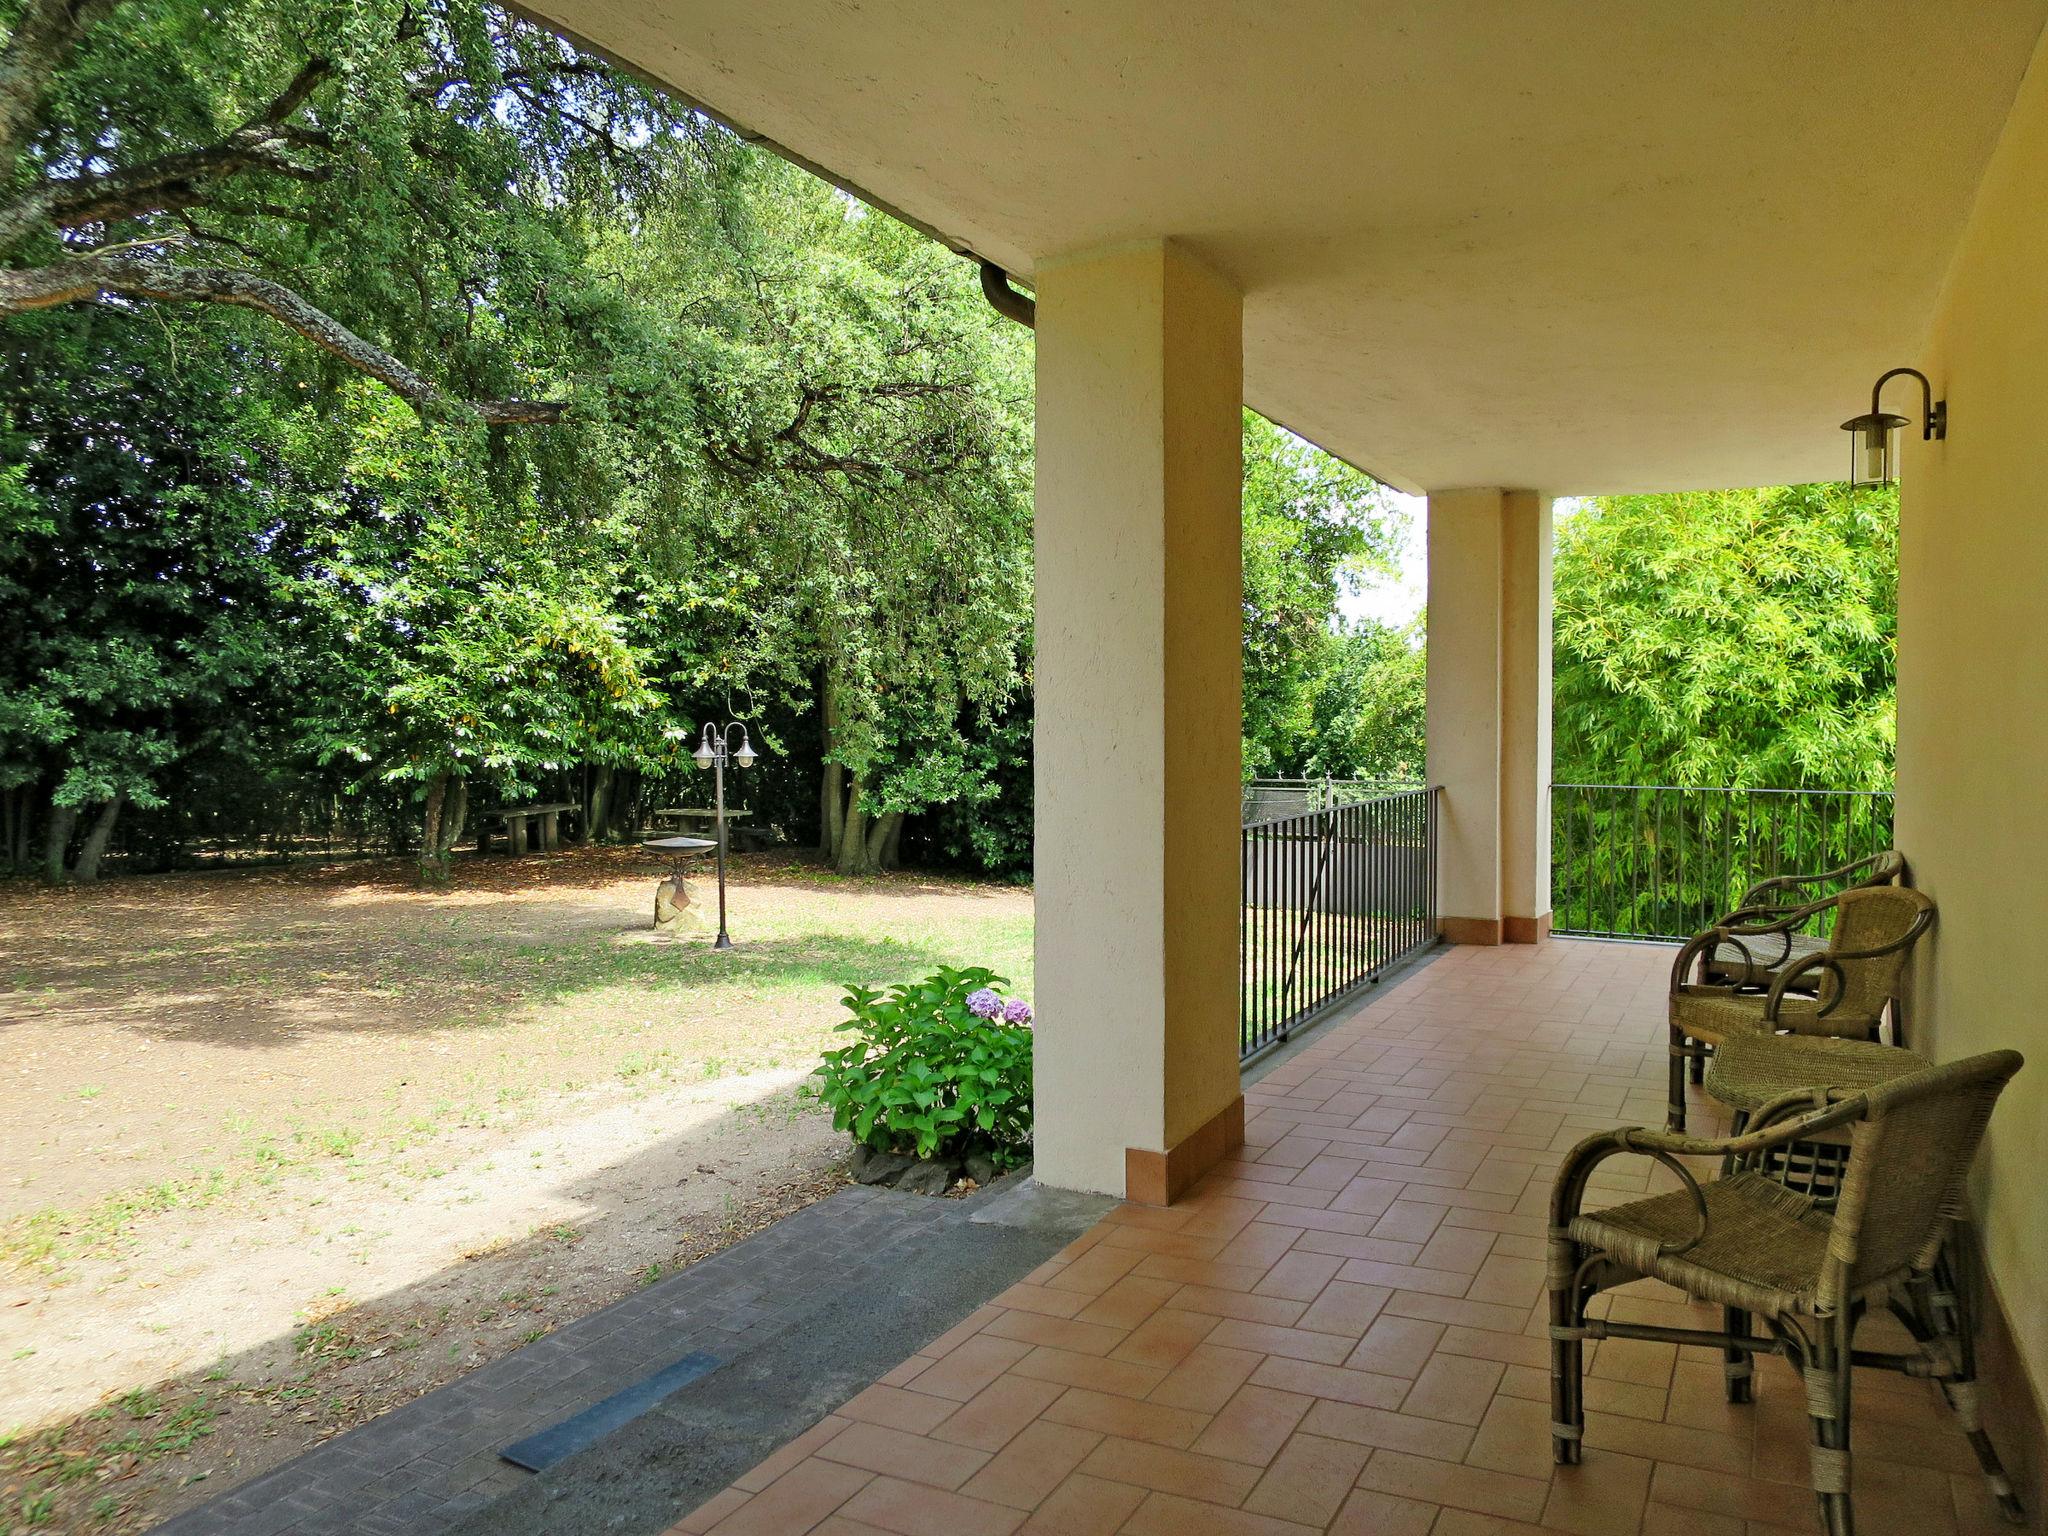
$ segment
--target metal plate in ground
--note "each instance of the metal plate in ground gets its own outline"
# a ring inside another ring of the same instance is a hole
[[[501,1459],[538,1473],[595,1443],[605,1435],[640,1416],[680,1388],[718,1368],[724,1362],[707,1352],[694,1351],[647,1377],[552,1426],[500,1449]]]

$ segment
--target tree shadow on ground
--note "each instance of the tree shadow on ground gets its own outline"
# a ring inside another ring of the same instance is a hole
[[[475,1028],[524,1004],[555,1001],[580,987],[658,982],[691,985],[728,973],[768,985],[798,985],[806,967],[847,967],[827,981],[874,980],[924,954],[915,938],[845,940],[828,928],[838,893],[863,903],[919,897],[967,920],[981,904],[1017,900],[1017,890],[897,877],[842,882],[764,855],[736,861],[732,881],[741,949],[712,957],[705,938],[646,944],[660,862],[634,848],[465,862],[452,886],[428,891],[397,885],[359,867],[230,876],[163,876],[80,890],[0,890],[0,945],[9,956],[0,977],[0,1026],[27,1021],[111,1025],[156,1038],[249,1047],[288,1046],[311,1031],[405,1031]],[[777,910],[764,925],[744,903],[779,891],[822,896],[824,911]],[[623,900],[640,877],[647,880],[644,900]]]
[[[715,1176],[732,1144],[721,1140],[721,1121],[637,1147],[597,1173],[566,1180],[532,1169],[506,1168],[503,1177],[534,1181],[533,1205],[573,1201],[582,1214],[507,1234],[408,1284],[341,1305],[309,1262],[298,1326],[243,1343],[205,1366],[122,1384],[90,1408],[37,1425],[0,1425],[17,1433],[0,1438],[0,1482],[50,1529],[132,1533],[223,1493],[345,1430],[500,1358],[715,1252],[844,1183],[837,1140],[780,1185],[739,1191],[738,1209],[679,1221],[659,1193]],[[511,1491],[525,1475],[495,1462],[496,1440],[469,1458]],[[351,1516],[329,1507],[332,1530],[348,1529]],[[592,1400],[628,1384],[623,1380],[590,1390]],[[403,1222],[406,1207],[394,1201],[392,1219]],[[17,1356],[8,1374],[31,1369]]]
[[[711,951],[708,940],[622,945],[593,951],[562,947],[490,945],[481,965],[439,975],[403,970],[403,954],[386,955],[369,995],[321,996],[317,1007],[303,1006],[303,999],[234,997],[234,1017],[145,1022],[134,1026],[155,1039],[245,1049],[291,1049],[315,1034],[454,1032],[484,1036],[513,1027],[521,1010],[572,1003],[581,997],[619,988],[652,987],[681,998],[711,986],[737,986],[743,990],[835,988],[854,980],[894,982],[944,962],[945,952],[928,941],[819,932],[750,942],[726,951]],[[308,952],[317,967],[327,948],[316,943]],[[434,1006],[450,1010],[435,1017]]]

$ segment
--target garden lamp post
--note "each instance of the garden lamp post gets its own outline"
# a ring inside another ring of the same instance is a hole
[[[716,862],[718,889],[718,931],[712,948],[722,950],[734,947],[727,931],[726,908],[726,861],[728,841],[723,780],[726,763],[729,759],[743,769],[756,760],[745,726],[737,721],[722,725],[706,724],[702,729],[699,745],[691,755],[700,768],[709,767],[714,771],[716,835]],[[737,732],[737,744],[732,738]]]

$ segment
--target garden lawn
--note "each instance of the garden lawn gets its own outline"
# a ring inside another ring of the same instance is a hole
[[[93,890],[0,886],[0,1023],[7,1025],[5,1162],[0,1207],[0,1479],[14,1500],[54,1490],[60,1528],[132,1530],[581,1314],[825,1192],[840,1180],[845,1142],[795,1089],[835,1037],[842,984],[905,981],[943,965],[988,964],[1030,997],[1031,894],[1025,889],[903,876],[849,882],[767,855],[737,860],[730,889],[734,952],[650,934],[656,863],[636,848],[459,862],[448,890],[417,891],[400,863],[111,881]]]

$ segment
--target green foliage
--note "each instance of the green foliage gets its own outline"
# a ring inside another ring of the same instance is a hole
[[[1553,798],[1554,878],[1560,921],[1576,927],[1650,936],[1688,934],[1727,910],[1753,880],[1770,873],[1829,868],[1888,843],[1891,807],[1884,797],[1748,797],[1687,790],[1682,787],[1890,790],[1892,782],[1897,550],[1897,493],[1808,486],[1600,499],[1560,521],[1555,558],[1554,779],[1563,784],[1680,786],[1664,793],[1627,789],[1562,790]]]
[[[1032,756],[1033,715],[1029,693],[1019,693],[1000,714],[977,710],[974,719],[961,722],[958,740],[968,771],[968,788],[951,800],[938,805],[923,822],[917,846],[927,862],[967,868],[988,875],[1028,879],[1032,867],[1034,791]]]
[[[679,761],[682,743],[662,736],[647,650],[631,643],[612,599],[617,530],[556,514],[543,502],[494,492],[438,428],[421,429],[390,396],[359,384],[349,390],[335,488],[308,493],[315,515],[301,571],[279,581],[310,671],[322,680],[295,711],[297,731],[316,762],[410,784],[475,774],[508,795],[524,790],[538,772],[582,761]]]
[[[1889,789],[1892,777],[1898,515],[1896,491],[1852,491],[1842,484],[1599,499],[1561,521],[1554,568],[1555,779],[1560,782]]]
[[[619,774],[617,799],[682,775],[681,737],[711,714],[769,722],[764,744],[807,765],[812,787],[778,807],[784,826],[815,820],[827,761],[854,868],[892,854],[903,817],[949,802],[985,803],[1005,769],[967,735],[1029,687],[1029,336],[987,309],[969,265],[507,12],[475,0],[210,8],[195,0],[148,0],[106,14],[49,77],[32,135],[0,170],[0,265],[21,270],[119,248],[177,268],[231,265],[285,283],[439,391],[410,405],[263,314],[130,300],[5,315],[0,386],[0,866],[22,863],[45,829],[60,871],[98,804],[168,858],[234,794],[282,794],[410,843],[446,799],[582,795],[595,771]],[[47,179],[106,176],[145,190],[90,220],[10,219]],[[455,402],[513,397],[565,402],[558,425],[484,428]],[[222,157],[228,135],[276,119],[267,149]],[[162,156],[208,172],[157,180]]]
[[[692,408],[712,486],[711,505],[685,534],[701,560],[734,572],[744,616],[721,655],[722,685],[757,699],[814,701],[826,779],[820,841],[844,874],[878,868],[891,828],[905,815],[984,793],[988,765],[968,750],[962,725],[1003,709],[1025,684],[1031,603],[1028,334],[990,311],[961,262],[894,221],[865,213],[789,167],[765,161],[755,167],[747,228],[703,228],[692,238],[635,238],[620,258],[637,271],[633,291],[643,303],[699,318]]]
[[[875,1150],[912,1153],[925,1159],[986,1151],[999,1166],[1010,1166],[1027,1156],[1032,1137],[1032,1038],[1030,1028],[978,1016],[967,1006],[970,995],[1008,983],[985,968],[940,968],[923,982],[904,984],[883,991],[852,985],[843,1002],[853,1017],[836,1028],[855,1033],[851,1044],[825,1054],[811,1093],[833,1111],[834,1126]]]
[[[1375,481],[1248,411],[1244,415],[1243,574],[1244,644],[1243,710],[1244,768],[1247,777],[1347,771],[1341,763],[1317,766],[1314,755],[1323,744],[1318,721],[1319,699],[1335,685],[1337,672],[1357,669],[1347,638],[1333,623],[1338,597],[1349,586],[1390,569],[1404,530],[1404,520]],[[1325,708],[1332,713],[1341,705],[1333,698]]]
[[[1420,782],[1425,775],[1426,659],[1424,644],[1425,620],[1421,618],[1400,628],[1366,621],[1355,622],[1333,634],[1323,666],[1313,680],[1310,735],[1289,766],[1301,776]]]
[[[0,790],[40,781],[49,804],[73,810],[120,798],[144,808],[162,803],[165,770],[192,751],[225,742],[247,743],[238,710],[262,678],[275,679],[272,631],[264,612],[274,513],[265,494],[267,445],[245,420],[236,397],[254,372],[242,357],[210,345],[209,329],[185,318],[139,333],[102,316],[36,315],[20,324],[0,358],[0,605]]]

